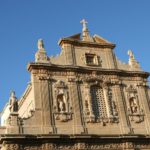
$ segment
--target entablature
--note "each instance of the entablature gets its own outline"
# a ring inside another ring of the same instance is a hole
[[[91,66],[85,67],[78,66],[66,65],[56,65],[52,64],[38,63],[30,63],[27,68],[29,72],[33,73],[34,74],[43,74],[51,76],[53,75],[57,75],[57,72],[59,76],[62,75],[62,76],[64,75],[73,76],[79,74],[93,74],[94,71],[97,75],[116,75],[123,78],[123,77],[127,77],[140,78],[140,77],[144,78],[148,78],[150,75],[150,73],[149,72],[137,71],[127,71],[116,69],[106,69],[95,67],[89,67]]]

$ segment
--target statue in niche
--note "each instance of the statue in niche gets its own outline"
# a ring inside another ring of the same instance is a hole
[[[140,108],[139,102],[137,94],[137,91],[135,87],[131,85],[130,85],[127,90],[128,94],[128,100],[129,104],[128,102],[129,106],[128,109],[128,113],[132,122],[133,120],[135,123],[139,123],[143,121],[144,121],[144,113],[143,109]]]
[[[136,101],[135,97],[131,97],[129,100],[131,111],[132,114],[134,114],[138,112],[138,108],[137,99]]]
[[[68,91],[67,87],[64,82],[59,80],[55,85],[55,96],[54,105],[53,109],[54,107],[54,112],[56,120],[67,121],[71,119],[72,115],[72,107],[70,106],[69,99]]]
[[[130,86],[129,98],[129,102],[130,110],[131,114],[135,114],[139,113],[139,107],[138,100],[136,95],[137,91],[135,90],[133,86]]]
[[[67,111],[66,107],[67,103],[66,104],[66,99],[64,95],[63,91],[57,95],[57,102],[58,112],[64,113],[62,112],[67,112],[66,109]]]
[[[18,112],[18,103],[17,99],[15,95],[15,93],[13,90],[10,95],[9,102],[9,106],[10,112]]]

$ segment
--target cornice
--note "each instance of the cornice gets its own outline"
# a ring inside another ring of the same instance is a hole
[[[150,76],[150,73],[149,72],[139,71],[130,71],[115,69],[106,69],[98,67],[89,67],[91,66],[85,67],[80,66],[66,65],[58,65],[47,63],[29,63],[27,67],[28,71],[31,72],[32,70],[33,69],[38,70],[43,69],[49,71],[62,71],[62,72],[66,71],[70,71],[78,73],[90,73],[94,71],[95,71],[99,74],[107,74],[112,75],[127,76],[131,76],[135,77],[139,76],[142,77],[146,77],[146,78]]]
[[[102,140],[109,139],[137,139],[135,140],[140,139],[150,139],[150,135],[140,134],[133,134],[129,135],[129,134],[112,135],[108,135],[104,134],[106,135],[100,134],[102,135],[94,134],[75,134],[71,135],[73,134],[68,135],[62,134],[50,134],[52,135],[44,134],[33,135],[31,134],[21,134],[23,135],[17,134],[4,134],[0,135],[0,141],[2,141],[8,139],[12,140],[19,139],[24,139],[28,140],[33,139],[61,139],[89,139],[89,140],[94,139],[104,139]]]

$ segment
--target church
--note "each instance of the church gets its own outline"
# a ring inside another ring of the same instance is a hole
[[[61,38],[58,43],[61,48],[61,53],[57,56],[48,56],[44,47],[44,43],[42,39],[39,39],[37,43],[37,51],[35,55],[35,61],[28,63],[27,68],[30,74],[30,82],[26,88],[22,96],[18,99],[13,90],[10,94],[10,98],[1,112],[0,143],[1,150],[109,150],[150,150],[150,89],[148,83],[149,72],[143,71],[132,50],[128,50],[129,63],[124,63],[117,58],[114,52],[115,45],[98,35],[90,35],[87,25],[87,21],[84,19],[80,22],[83,26],[81,34],[77,34],[67,37]]]

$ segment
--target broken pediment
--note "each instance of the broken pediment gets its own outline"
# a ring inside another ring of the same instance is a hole
[[[94,41],[97,43],[110,43],[108,44],[112,43],[108,41],[100,36],[95,34],[93,37]]]
[[[79,34],[75,34],[71,36],[70,36],[66,38],[77,40],[81,40],[81,33],[77,33]]]

